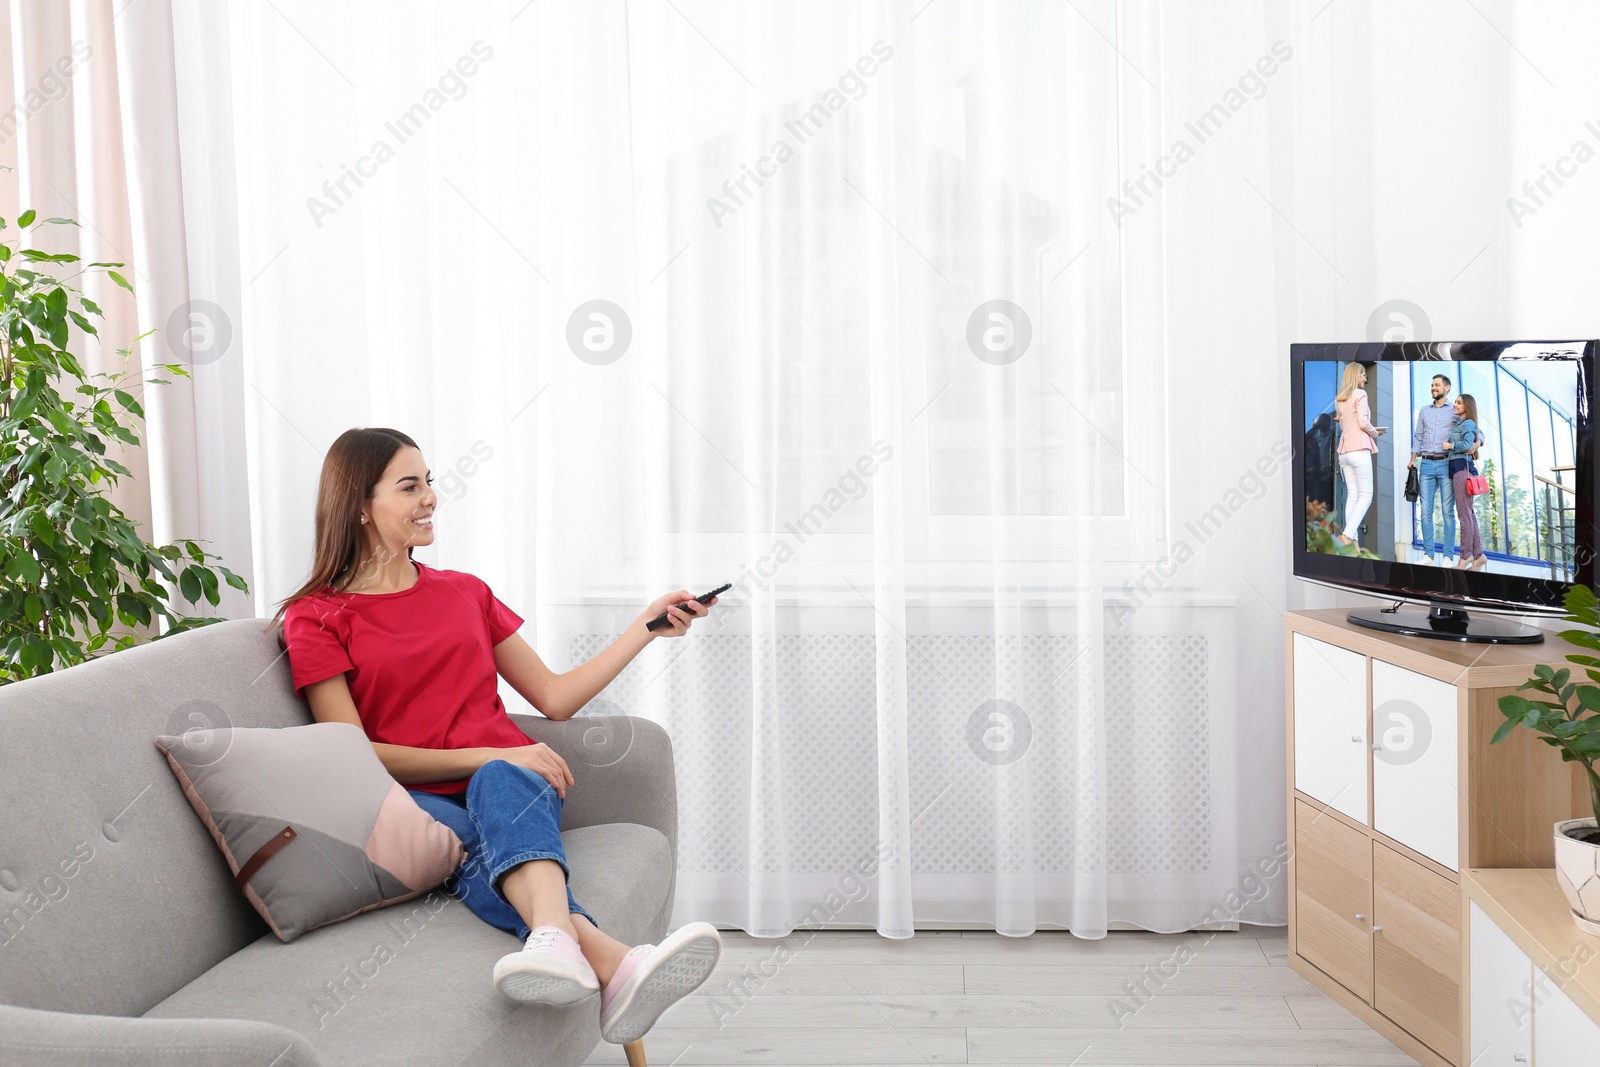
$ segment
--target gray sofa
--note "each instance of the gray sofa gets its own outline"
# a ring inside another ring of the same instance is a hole
[[[286,656],[260,619],[225,622],[166,638],[40,678],[0,688],[0,1064],[308,1067],[314,1065],[581,1064],[599,1043],[598,996],[568,1008],[516,1004],[501,997],[490,981],[495,959],[518,946],[514,937],[488,926],[442,889],[280,942],[233,884],[230,869],[151,739],[197,726],[284,727],[312,722],[308,706],[294,695]],[[584,717],[557,723],[538,716],[513,716],[520,728],[564,756],[577,779],[565,802],[563,828],[574,896],[608,933],[625,943],[656,942],[666,933],[673,905],[677,817],[673,753],[666,732],[647,719]]]

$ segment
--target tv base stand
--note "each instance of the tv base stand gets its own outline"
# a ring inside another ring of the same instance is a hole
[[[1351,610],[1346,618],[1353,624],[1375,630],[1409,636],[1474,643],[1507,644],[1529,644],[1543,642],[1543,630],[1509,620],[1483,615],[1474,616],[1453,605],[1434,601],[1428,609],[1401,607],[1393,610],[1374,608]]]

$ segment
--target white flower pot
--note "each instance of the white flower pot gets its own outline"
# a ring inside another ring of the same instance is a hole
[[[1570,838],[1565,831],[1569,829],[1597,826],[1594,817],[1558,821],[1554,824],[1555,868],[1558,882],[1571,908],[1575,924],[1583,931],[1600,937],[1600,846]]]

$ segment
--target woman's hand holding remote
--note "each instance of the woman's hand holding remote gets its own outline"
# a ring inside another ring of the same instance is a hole
[[[716,603],[718,598],[713,596],[703,603],[685,589],[664,595],[653,602],[633,621],[635,625],[645,626],[648,631],[648,623],[665,614],[667,618],[667,625],[650,632],[651,637],[675,637],[684,635],[693,619],[708,615],[709,606]]]

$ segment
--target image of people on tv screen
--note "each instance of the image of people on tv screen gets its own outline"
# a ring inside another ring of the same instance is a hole
[[[1498,360],[1369,362],[1307,361],[1305,365],[1304,485],[1307,551],[1571,581],[1574,568],[1575,471],[1577,368],[1573,361],[1505,357]]]

